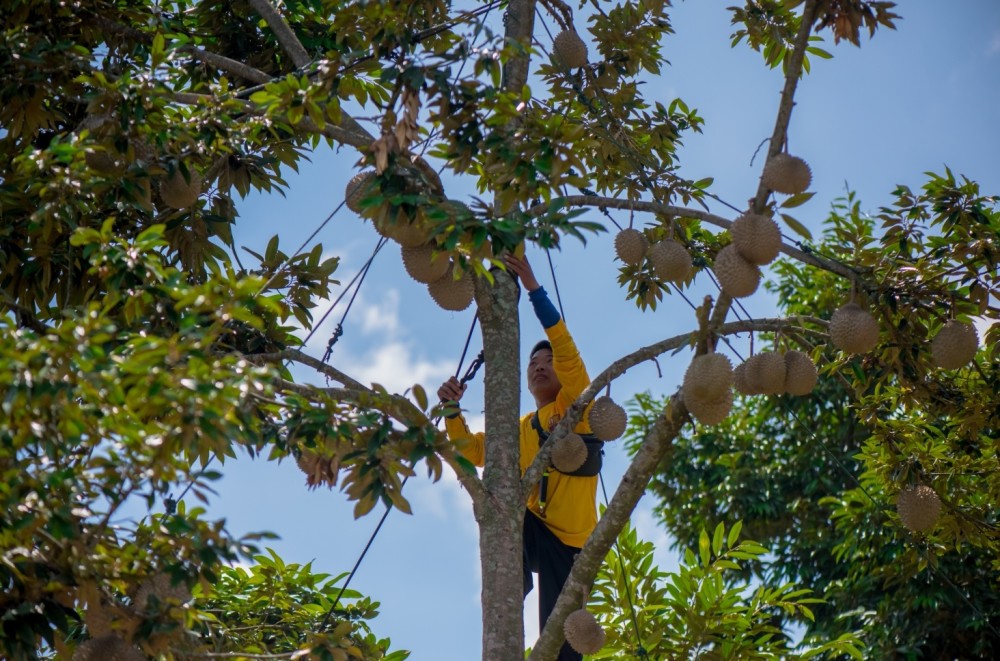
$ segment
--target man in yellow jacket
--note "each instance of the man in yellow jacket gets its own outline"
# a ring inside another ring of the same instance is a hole
[[[564,474],[550,467],[539,485],[528,498],[523,527],[524,543],[524,595],[533,588],[532,571],[539,574],[539,624],[543,628],[565,583],[576,555],[596,526],[597,517],[595,504],[600,454],[599,444],[587,443],[591,450],[590,469]],[[520,464],[522,476],[535,458],[540,446],[571,405],[590,383],[586,368],[565,323],[536,279],[526,259],[508,255],[506,259],[507,268],[520,278],[547,338],[534,346],[530,354],[527,372],[528,389],[535,399],[537,410],[521,417],[520,424]],[[483,466],[485,457],[484,433],[471,433],[462,415],[457,414],[446,419],[446,430],[450,439],[463,444],[462,455],[478,466]],[[466,387],[453,377],[439,387],[438,395],[442,400],[458,403]],[[564,643],[558,661],[579,661],[583,657]],[[573,430],[580,435],[590,434],[587,422],[580,422]]]

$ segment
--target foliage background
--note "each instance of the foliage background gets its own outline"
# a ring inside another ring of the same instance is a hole
[[[833,198],[843,193],[845,180],[870,210],[885,203],[895,183],[919,186],[925,170],[940,170],[943,164],[979,180],[987,192],[1000,190],[994,159],[1000,144],[991,113],[1000,100],[997,74],[1000,57],[1000,12],[992,1],[982,0],[944,9],[929,1],[907,3],[899,32],[883,32],[860,50],[842,43],[831,63],[817,61],[800,88],[790,134],[793,149],[811,161],[817,197],[796,215],[815,230]],[[393,514],[354,586],[386,604],[376,624],[378,632],[415,651],[413,658],[470,658],[478,653],[479,627],[475,533],[467,501],[453,480],[434,486],[420,480],[408,484],[416,516]],[[759,142],[769,134],[781,78],[744,47],[729,50],[726,3],[680,3],[671,14],[677,34],[667,39],[666,54],[674,65],[648,84],[651,97],[667,102],[679,95],[706,119],[705,135],[688,137],[680,156],[688,178],[716,177],[715,192],[736,205],[753,192],[760,163],[748,164]],[[454,370],[472,313],[443,314],[428,299],[423,288],[408,281],[396,259],[387,250],[369,276],[334,353],[334,364],[364,380],[405,387],[417,380],[430,387]],[[300,473],[288,462],[280,466],[242,459],[227,462],[209,510],[227,519],[231,532],[276,529],[283,539],[270,542],[288,562],[309,562],[334,574],[352,565],[375,521],[353,521],[350,505],[338,494],[305,491]],[[641,317],[617,287],[609,237],[592,239],[586,252],[571,241],[554,258],[568,320],[594,372],[627,350],[692,327],[693,319],[684,304],[675,301]],[[356,156],[347,150],[318,152],[298,175],[288,172],[289,197],[252,195],[241,204],[236,243],[259,251],[272,233],[280,232],[282,248],[290,252],[338,202]],[[321,237],[330,255],[345,255],[338,276],[346,281],[361,265],[375,242],[375,232],[344,210]],[[674,388],[686,361],[662,361],[663,378],[648,364],[614,384],[618,399],[647,388],[666,393]],[[657,541],[660,566],[671,567],[663,533],[651,527],[649,503],[643,503],[635,518],[643,536]],[[320,356],[339,313],[337,309],[308,346]],[[625,460],[621,447],[611,449],[606,477],[612,488]],[[761,292],[751,302],[753,314],[764,316],[774,301]],[[473,192],[469,183],[448,182],[451,197]],[[544,254],[529,254],[546,285]],[[534,333],[524,333],[524,344],[534,343]],[[145,503],[135,502],[136,513],[145,513]]]

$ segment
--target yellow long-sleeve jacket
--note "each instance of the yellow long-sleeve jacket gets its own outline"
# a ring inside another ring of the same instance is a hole
[[[549,476],[544,517],[539,504],[539,490],[536,484],[527,502],[528,509],[544,521],[550,530],[565,544],[578,548],[583,546],[597,524],[596,497],[598,477],[581,477],[566,475],[552,469]],[[589,384],[590,380],[579,352],[564,322],[560,321],[545,331],[553,351],[553,368],[562,386],[555,401],[538,410],[540,425],[550,431],[565,414],[570,406]],[[462,415],[446,419],[446,430],[450,439],[462,445],[460,451],[468,460],[478,466],[483,466],[485,459],[485,433],[472,433]],[[534,411],[520,418],[520,467],[523,476],[539,451],[539,433],[530,425]],[[580,434],[590,433],[586,412],[573,430]]]

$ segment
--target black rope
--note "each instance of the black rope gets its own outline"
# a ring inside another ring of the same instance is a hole
[[[631,590],[627,575],[625,572],[622,560],[622,553],[617,536],[615,542],[615,546],[618,556],[618,563],[620,572],[625,588],[625,592],[631,613],[631,617],[635,632],[637,645],[636,655],[642,657],[648,656],[648,653],[642,645],[641,638],[635,607],[632,599]],[[599,472],[599,479],[606,506],[609,507],[609,500],[606,491],[602,472]]]
[[[363,280],[375,257],[387,241],[384,237],[380,237],[372,254],[360,270],[354,276],[310,331],[304,340],[303,345],[307,343],[323,323],[359,279]],[[346,314],[350,307],[350,303],[333,333],[338,340],[343,333],[342,324],[346,318]],[[331,338],[323,362],[327,361],[336,339]],[[361,286],[359,282],[352,295],[351,305]]]
[[[562,305],[561,298],[552,260],[550,250],[546,248],[546,253],[556,295],[561,315],[565,322],[566,318]]]
[[[357,560],[323,620],[319,628],[322,629],[327,625],[341,598],[347,589],[387,518],[393,507],[390,502],[385,510]],[[478,312],[474,317],[455,375],[456,379],[461,372],[478,318]],[[481,351],[471,364],[466,374],[462,379],[463,384],[473,377],[483,362],[483,352]],[[400,486],[400,493],[409,479],[409,474],[403,480]]]
[[[340,202],[334,210],[328,215],[291,256],[284,262],[287,264],[300,255],[305,248],[341,209],[345,205],[346,200]],[[264,291],[281,272],[284,266],[283,264],[281,267],[277,268],[259,291]]]

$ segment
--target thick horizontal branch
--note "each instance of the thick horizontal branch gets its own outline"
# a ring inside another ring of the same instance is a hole
[[[549,457],[555,442],[575,427],[583,411],[596,395],[629,369],[641,363],[655,358],[662,354],[687,345],[697,338],[698,330],[669,338],[637,350],[615,361],[597,376],[570,407],[566,414],[553,431],[522,478],[522,495],[526,499],[549,463]],[[719,337],[744,332],[788,332],[791,328],[797,331],[823,335],[822,331],[804,327],[803,321],[823,328],[829,322],[813,317],[798,317],[793,318],[778,318],[741,320],[721,325],[714,333]]]
[[[371,397],[380,397],[377,393],[335,368],[296,349],[287,349],[282,351],[268,354],[257,354],[251,357],[257,360],[268,362],[292,361],[312,368],[324,376],[344,385],[344,388],[323,388],[282,380],[281,385],[288,390],[305,395],[309,395],[317,391],[358,404],[361,393]],[[439,452],[442,459],[451,467],[460,483],[464,486],[474,501],[480,500],[485,501],[487,493],[478,475],[468,473],[458,461],[457,454],[449,441],[447,449]],[[376,408],[405,424],[413,424],[415,418],[422,426],[431,424],[426,415],[406,399],[397,395],[392,395],[394,405],[390,407]]]
[[[568,206],[580,207],[582,206],[624,209],[684,217],[692,217],[726,230],[730,229],[733,221],[701,210],[658,203],[587,195],[576,195],[559,199]],[[854,281],[858,279],[859,275],[845,265],[829,260],[782,243],[781,252],[804,263],[826,270]],[[527,212],[533,215],[539,215],[549,210],[549,204],[544,203],[531,207]]]

